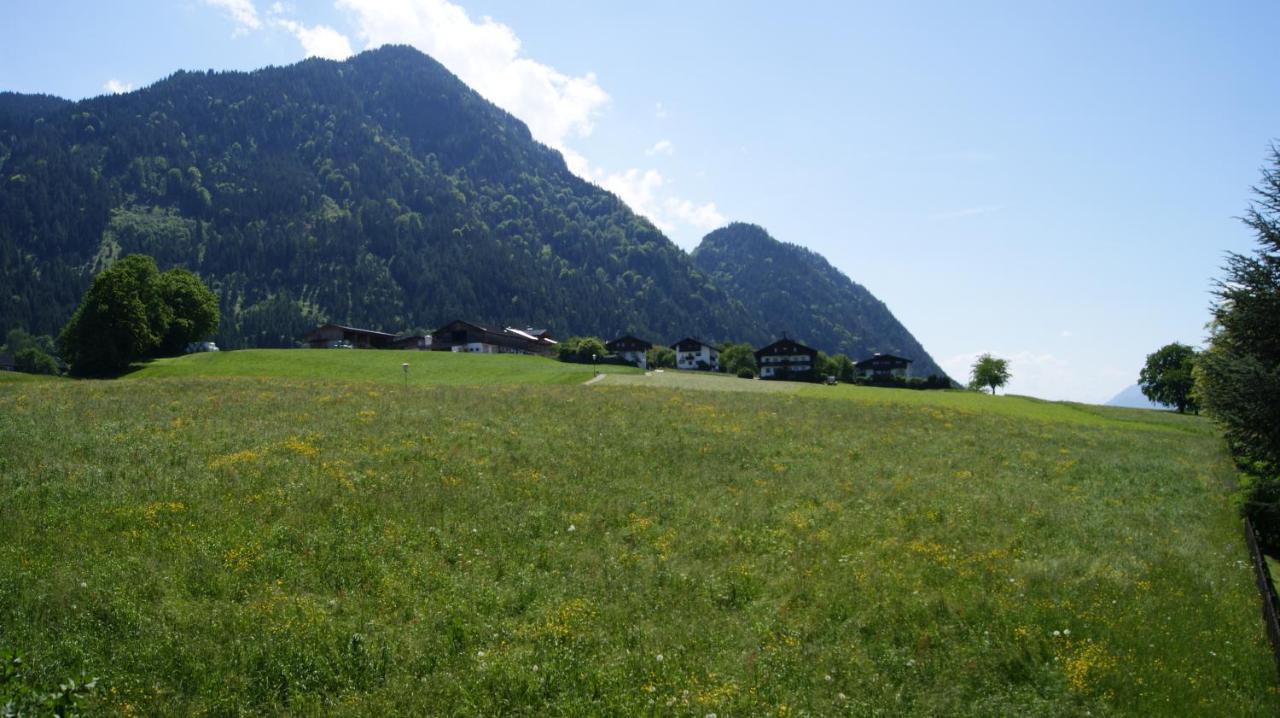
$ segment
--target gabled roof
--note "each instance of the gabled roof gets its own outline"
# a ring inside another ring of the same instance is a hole
[[[879,364],[879,365],[894,364],[908,364],[913,363],[911,359],[901,357],[894,355],[877,353],[871,357],[860,361],[855,364],[856,367],[869,366]]]
[[[615,347],[627,345],[634,346],[642,346],[646,349],[652,348],[653,344],[647,341],[638,338],[632,335],[624,335],[606,343],[606,349],[613,351]]]
[[[757,358],[764,356],[781,355],[791,355],[810,354],[816,356],[817,350],[790,339],[784,338],[753,352]]]
[[[371,336],[382,337],[393,339],[396,335],[392,333],[383,332],[375,330],[353,327],[331,323],[326,323],[307,333],[304,337],[309,337],[324,329],[331,328],[339,329],[345,332],[351,332]]]
[[[679,350],[680,345],[696,345],[700,347],[705,346],[717,352],[721,351],[718,346],[705,342],[693,337],[686,337],[670,345],[672,349]]]

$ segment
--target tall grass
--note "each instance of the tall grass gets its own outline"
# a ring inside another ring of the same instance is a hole
[[[795,395],[681,391],[618,386],[409,386],[274,377],[5,384],[0,397],[0,647],[25,650],[33,681],[48,685],[81,673],[102,678],[92,709],[114,715],[346,714],[699,715],[1274,715],[1280,705],[1228,489],[1232,468],[1212,433],[1125,420],[1074,421],[903,401],[824,401]]]

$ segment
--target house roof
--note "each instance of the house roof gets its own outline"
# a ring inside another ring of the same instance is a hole
[[[692,337],[686,337],[670,345],[672,349],[680,351],[693,351],[696,349],[679,349],[683,346],[707,347],[718,352],[720,351],[719,347]]]
[[[913,363],[912,360],[894,355],[877,353],[871,357],[860,361],[855,364],[856,367],[871,366],[902,365]]]
[[[790,339],[784,338],[753,352],[757,358],[764,356],[781,355],[792,355],[807,354],[816,356],[817,350]]]
[[[647,341],[638,338],[632,335],[624,335],[606,343],[606,349],[613,351],[616,347],[623,346],[641,346],[647,349],[652,348],[653,344]]]
[[[383,332],[375,330],[353,327],[331,323],[326,323],[307,333],[304,338],[313,336],[322,330],[330,328],[335,328],[347,332],[362,334],[373,337],[383,337],[389,339],[393,339],[396,335],[392,333]]]

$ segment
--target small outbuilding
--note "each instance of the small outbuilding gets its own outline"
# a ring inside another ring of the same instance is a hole
[[[610,352],[621,357],[630,363],[642,369],[647,369],[647,352],[654,346],[649,342],[627,334],[606,343],[605,347]]]
[[[760,378],[770,379],[806,381],[812,379],[817,365],[817,350],[785,337],[755,352],[755,356]]]

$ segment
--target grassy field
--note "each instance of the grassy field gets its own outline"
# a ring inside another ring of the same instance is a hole
[[[1228,498],[1233,469],[1207,422],[1151,412],[1108,411],[1009,397],[782,385],[767,392],[682,390],[613,375],[595,386],[466,386],[468,368],[425,364],[449,379],[438,386],[323,380],[324,368],[238,371],[228,360],[246,354],[152,365],[122,381],[4,383],[0,400],[0,649],[24,650],[31,683],[51,688],[71,674],[103,679],[89,709],[105,715],[271,715],[275,714],[1048,716],[1275,715],[1280,706],[1238,521]],[[528,383],[569,381],[540,365]],[[348,352],[294,352],[321,361]],[[707,377],[727,387],[765,383]]]
[[[409,362],[408,385],[579,384],[592,378],[597,368],[601,373],[640,374],[639,370],[629,367],[562,363],[551,359],[507,354],[476,354],[445,352],[370,350],[313,350],[263,349],[204,353],[156,360],[140,365],[138,370],[126,376],[126,380],[162,378],[211,377],[259,377],[380,382],[386,384],[403,384],[406,378],[401,365]]]

